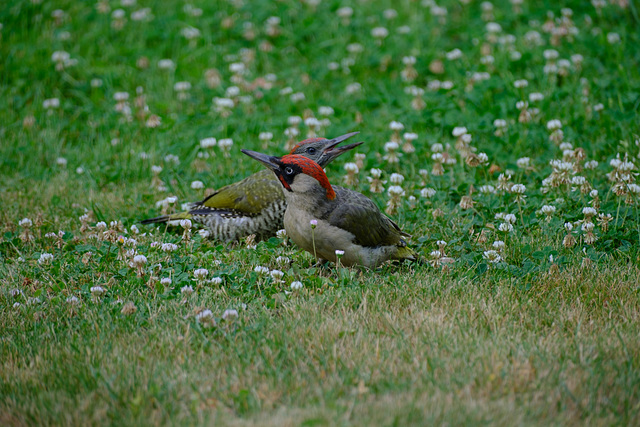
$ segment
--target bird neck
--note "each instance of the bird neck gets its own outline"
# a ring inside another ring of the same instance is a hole
[[[287,199],[288,204],[295,206],[298,209],[302,209],[311,212],[319,209],[322,210],[327,205],[332,203],[335,198],[335,193],[332,187],[325,188],[317,179],[305,174],[299,174],[291,185],[291,191],[285,191],[285,196]],[[328,193],[333,196],[330,199]]]

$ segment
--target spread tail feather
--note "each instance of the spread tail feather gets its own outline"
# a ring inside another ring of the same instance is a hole
[[[171,221],[175,221],[185,219],[192,219],[190,212],[182,212],[174,214],[161,216],[142,220],[140,223],[144,225],[158,223],[165,223]]]

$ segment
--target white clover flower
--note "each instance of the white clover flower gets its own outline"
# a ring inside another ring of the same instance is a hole
[[[163,169],[162,166],[156,165],[152,165],[151,168],[152,173],[156,174],[156,175],[161,173]]]
[[[382,174],[382,170],[381,169],[373,168],[370,171],[371,178],[378,179],[380,178]]]
[[[504,214],[503,220],[508,223],[510,224],[514,224],[516,221],[516,216],[513,214]]]
[[[553,131],[553,130],[557,130],[562,128],[562,124],[560,120],[556,119],[554,119],[547,122],[547,129]]]
[[[54,258],[53,254],[47,253],[46,252],[41,254],[38,260],[38,264],[45,266],[47,266],[51,264]]]
[[[164,286],[170,286],[172,283],[172,279],[170,278],[165,277],[160,280],[160,283]]]
[[[123,102],[129,99],[129,93],[127,92],[115,92],[113,96],[114,100],[118,102]]]
[[[271,270],[270,273],[269,273],[273,280],[280,281],[284,275],[284,272],[280,270],[274,269],[275,270]]]
[[[499,231],[508,233],[513,231],[514,229],[513,225],[509,223],[501,223],[498,228],[499,230]]]
[[[620,42],[621,40],[621,38],[619,34],[614,32],[609,32],[606,37],[609,44],[616,44]]]
[[[350,18],[353,14],[353,10],[351,7],[345,6],[346,7],[341,7],[338,9],[336,11],[337,16],[344,19],[345,18]]]
[[[529,101],[532,102],[540,101],[544,99],[544,95],[543,94],[538,92],[534,92],[529,94]]]
[[[218,110],[230,109],[234,107],[235,103],[232,99],[226,98],[214,97],[213,101],[216,106]]]
[[[56,160],[56,162],[59,166],[64,167],[66,167],[68,162],[67,163],[67,159],[63,157],[58,157]]]
[[[178,249],[178,247],[176,244],[170,243],[163,243],[161,246],[161,250],[164,252],[172,252]]]
[[[304,93],[300,92],[295,92],[297,93],[292,93],[290,96],[291,101],[294,102],[299,102],[304,100],[305,98],[305,97]],[[316,118],[315,120],[317,120]],[[306,123],[306,120],[305,121]]]
[[[519,158],[516,162],[516,165],[520,168],[525,169],[529,167],[530,165],[530,158],[528,157],[521,157],[523,158]]]
[[[346,172],[356,174],[359,172],[359,169],[356,163],[350,162],[346,163],[345,162],[344,168]]]
[[[190,90],[191,88],[191,83],[187,81],[179,81],[181,82],[176,82],[174,85],[174,91],[179,92],[185,92]]]
[[[387,9],[383,11],[383,17],[388,20],[397,18],[398,14],[398,12],[394,9]]]
[[[147,259],[146,256],[142,255],[137,255],[133,257],[133,263],[137,268],[141,267],[147,263]]]
[[[558,58],[559,56],[559,54],[557,50],[551,49],[546,49],[545,51],[544,49],[543,55],[546,60],[554,60]]]
[[[398,143],[393,141],[388,141],[390,142],[386,142],[384,146],[384,149],[386,152],[391,151],[395,151],[399,148],[399,144]]]
[[[396,121],[393,121],[389,123],[389,128],[394,131],[401,131],[404,129],[404,125],[401,123]]]
[[[446,53],[446,58],[451,61],[459,59],[463,56],[463,52],[460,49],[456,48]]]
[[[640,187],[639,185],[634,183],[629,183],[631,184],[627,184],[627,188],[630,194],[639,195],[640,193]]]
[[[318,225],[318,221],[316,219],[312,219],[311,221],[310,219],[310,224],[312,228],[314,228]]]
[[[407,132],[403,134],[403,137],[405,140],[410,142],[415,140],[418,139],[418,134],[411,132]]]
[[[526,191],[526,186],[522,184],[514,184],[511,188],[511,192],[515,193],[516,194],[524,194]]]
[[[291,283],[290,287],[292,291],[296,291],[302,289],[304,286],[302,282],[298,281],[295,281]]]
[[[106,291],[103,287],[99,286],[94,286],[90,288],[90,291],[93,297],[96,298],[100,297],[106,293]]]
[[[215,320],[212,311],[208,309],[205,309],[196,315],[196,321],[204,327],[207,328],[215,326]]]
[[[209,273],[209,272],[207,269],[203,268],[200,268],[193,271],[194,278],[198,281],[204,281]]]
[[[261,276],[265,275],[269,273],[269,269],[267,267],[261,266],[257,266],[254,268],[254,272]]]
[[[585,177],[581,176],[574,176],[573,178],[572,176],[571,183],[572,185],[576,185],[579,186],[587,184],[585,183],[587,182]]]
[[[591,198],[595,198],[598,197],[599,192],[597,191],[599,190],[594,189],[592,190],[591,190],[589,194]]]
[[[581,227],[582,231],[588,233],[588,232],[592,232],[594,230],[595,224],[591,222],[584,222]]]
[[[336,251],[335,249],[335,253],[336,257],[340,258],[341,257],[346,253],[344,252],[346,251],[342,250],[337,249]]]
[[[496,192],[496,188],[492,185],[488,184],[487,185],[483,185],[479,187],[479,190],[480,192],[485,194],[494,193]]]
[[[489,262],[493,263],[497,263],[503,260],[500,254],[495,250],[487,250],[489,251],[484,251],[483,256],[483,258]]]
[[[362,87],[360,83],[356,82],[353,83],[346,86],[345,91],[348,94],[353,94],[360,91]]]
[[[433,143],[430,148],[432,152],[436,153],[440,153],[443,152],[444,149],[442,144],[440,143]]]
[[[224,311],[222,315],[222,319],[226,321],[231,321],[237,319],[239,315],[237,310],[233,309],[228,309]]]
[[[388,194],[391,196],[401,197],[405,195],[405,192],[403,188],[402,190],[402,187],[395,185],[391,186],[390,186],[388,190]]]
[[[194,291],[193,287],[189,285],[188,285],[181,287],[180,292],[184,295],[191,295]]]
[[[404,65],[415,65],[416,63],[416,57],[414,56],[404,56],[402,59],[402,61]]]
[[[230,138],[226,138],[224,139],[220,139],[218,142],[218,146],[221,150],[225,151],[229,151],[231,147],[233,144],[233,140]]]
[[[564,228],[565,228],[567,232],[571,232],[573,229],[573,224],[569,222],[567,222],[564,224]]]
[[[501,240],[498,240],[493,242],[492,247],[496,250],[501,251],[505,249],[505,242]]]
[[[71,305],[78,305],[79,303],[79,299],[75,296],[72,295],[72,296],[67,297],[66,302]]]
[[[388,29],[384,27],[376,27],[371,30],[371,33],[372,37],[379,39],[383,39],[387,37],[389,33]]]
[[[285,256],[278,256],[276,259],[276,263],[282,265],[286,265],[290,263],[291,262],[290,258],[289,258]]]
[[[544,214],[549,216],[553,214],[556,210],[555,206],[549,205],[543,205],[541,209],[541,212]]]
[[[24,228],[28,228],[32,226],[33,224],[33,223],[30,219],[25,217],[19,221],[18,225]]]
[[[192,228],[192,224],[191,220],[187,219],[183,219],[181,220],[180,221],[180,226],[186,230],[188,230]]]
[[[204,149],[210,148],[216,146],[217,142],[216,138],[210,137],[199,140],[201,148],[206,148]]]
[[[526,79],[520,79],[513,82],[515,88],[523,88],[527,87],[529,83],[528,82]]]
[[[346,49],[349,53],[356,54],[364,51],[364,46],[359,43],[351,43],[346,46]],[[343,66],[350,66],[355,64],[355,62],[351,61],[347,61],[344,58],[342,62]]]
[[[397,185],[401,185],[405,179],[406,178],[402,175],[397,173],[392,173],[392,174],[389,179],[392,184]]]
[[[582,214],[586,217],[591,217],[596,215],[597,214],[597,210],[595,208],[591,207],[584,207],[582,210]]]
[[[246,70],[246,67],[244,63],[240,62],[234,62],[236,63],[231,63],[229,66],[229,71],[234,74],[241,74],[239,75],[245,74]]]
[[[45,99],[43,102],[43,108],[48,109],[55,109],[60,107],[60,102],[59,98],[52,98],[50,99]]]
[[[220,285],[223,283],[223,279],[220,277],[216,276],[209,280],[209,283],[212,285]]]
[[[191,183],[191,188],[195,190],[202,189],[204,188],[204,184],[202,181],[196,180]]]
[[[303,120],[302,117],[298,116],[289,116],[287,120],[289,126],[297,126],[302,123]]]
[[[459,137],[467,133],[468,132],[466,127],[454,127],[452,134],[455,137]]]
[[[273,133],[269,132],[260,132],[259,135],[259,140],[264,141],[268,141],[272,140],[273,136]]]
[[[186,27],[182,29],[181,29],[180,33],[184,38],[188,40],[192,40],[197,38],[200,37],[200,32],[197,28],[191,27]]]
[[[436,193],[436,190],[432,188],[423,188],[420,193],[421,197],[425,198],[429,198],[433,197]]]
[[[507,121],[503,119],[495,119],[493,123],[494,127],[499,128],[506,128],[507,126]]]
[[[501,28],[500,24],[493,22],[488,22],[485,27],[488,33],[498,33],[502,31],[502,26]]]

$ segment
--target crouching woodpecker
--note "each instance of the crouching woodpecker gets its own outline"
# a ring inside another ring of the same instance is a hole
[[[336,250],[345,252],[339,259],[344,266],[362,265],[373,269],[388,260],[417,260],[417,254],[407,246],[405,238],[410,236],[401,230],[398,225],[381,212],[371,200],[362,194],[351,190],[331,185],[322,167],[312,160],[298,155],[287,155],[279,158],[248,150],[241,150],[247,155],[261,162],[274,172],[284,189],[287,206],[284,218],[284,225],[288,235],[294,243],[321,260],[336,262],[337,257]]]
[[[259,239],[265,239],[276,235],[277,231],[283,228],[283,219],[286,208],[286,202],[281,185],[276,177],[269,170],[262,170],[238,182],[225,186],[201,201],[190,204],[188,211],[142,220],[142,224],[160,223],[188,219],[207,227],[210,233],[209,237],[217,240],[234,241],[253,234]],[[303,158],[311,159],[324,167],[340,155],[362,144],[358,142],[338,147],[340,143],[359,133],[353,132],[332,139],[314,138],[303,140],[289,152]]]

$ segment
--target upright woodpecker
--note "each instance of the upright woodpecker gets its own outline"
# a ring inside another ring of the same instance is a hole
[[[259,161],[273,171],[284,188],[287,206],[284,218],[284,225],[288,235],[294,243],[321,260],[337,261],[336,251],[343,251],[339,261],[346,266],[359,265],[374,268],[388,260],[417,260],[417,254],[408,247],[404,238],[410,236],[400,229],[398,225],[381,212],[371,200],[362,194],[351,190],[331,185],[322,167],[309,158],[297,155],[287,155],[279,158],[248,150],[241,151]]]

